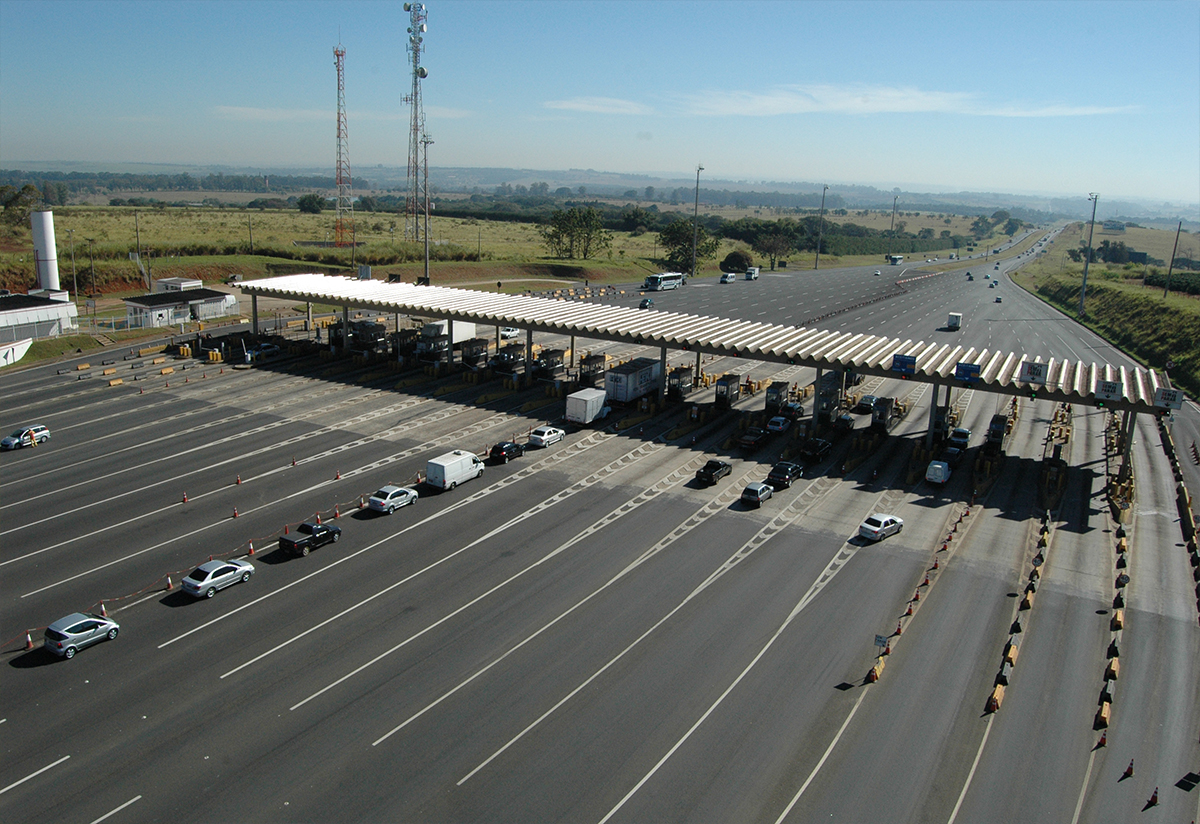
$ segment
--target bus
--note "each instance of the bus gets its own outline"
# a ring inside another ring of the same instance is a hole
[[[672,290],[686,284],[687,279],[685,274],[674,272],[672,273],[661,273],[646,276],[643,287],[646,291],[661,291]]]

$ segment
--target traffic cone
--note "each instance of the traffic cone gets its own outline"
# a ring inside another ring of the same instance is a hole
[[[918,588],[915,592],[914,596],[912,600],[913,601],[919,601],[920,599],[920,589]]]
[[[335,508],[334,517],[336,519],[340,518],[340,510],[339,505],[335,504]]]
[[[169,591],[173,590],[173,584],[170,576],[168,574],[167,579],[167,583],[166,590]]]
[[[1098,748],[1106,747],[1106,729],[1102,734],[1096,746]]]
[[[1156,787],[1151,797],[1147,803],[1147,806],[1157,806],[1159,802],[1158,801],[1158,787]]]
[[[1134,761],[1131,759],[1130,763],[1122,775],[1122,778],[1131,778],[1134,774]]]
[[[366,504],[364,496],[360,496],[359,508],[365,508]]]
[[[233,509],[233,516],[231,517],[235,518],[239,517],[239,514],[236,505]]]
[[[316,522],[319,526],[322,523],[320,513],[316,513]]]
[[[340,470],[337,470],[335,474],[335,480],[341,480]]]
[[[242,481],[239,473],[236,478],[236,485],[241,485]]]
[[[100,613],[101,617],[108,617],[105,606],[103,600],[100,603]]]
[[[933,565],[933,569],[935,570],[939,569],[939,559],[935,556],[934,562]]]
[[[27,651],[33,649],[33,644],[31,634],[27,631],[26,635],[25,650]]]
[[[929,587],[930,583],[928,572],[925,576],[922,586]]]
[[[913,610],[911,602],[907,606],[905,616],[909,616],[913,615]]]
[[[891,655],[891,650],[890,639],[888,639],[885,648],[882,654],[885,655]]]
[[[902,635],[902,621],[898,621],[897,628],[894,635],[898,636]]]
[[[187,503],[188,501],[188,497],[185,490],[183,494],[182,504],[183,503]]]
[[[185,376],[185,384],[190,382],[190,378],[187,376]]]
[[[144,395],[144,387],[140,387],[139,390],[139,395]]]
[[[284,536],[285,535],[289,534],[289,528],[287,524],[286,523],[283,532]]]
[[[249,543],[249,548],[248,555],[253,556],[255,553],[254,545],[252,539]]]
[[[296,466],[296,458],[293,456],[291,465],[294,467]]]
[[[947,551],[948,547],[948,543],[944,542],[942,547],[940,551]]]

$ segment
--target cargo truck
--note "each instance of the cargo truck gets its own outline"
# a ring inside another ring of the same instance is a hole
[[[565,418],[569,422],[583,426],[590,424],[596,420],[604,419],[608,415],[610,408],[607,404],[607,395],[603,390],[595,389],[583,389],[567,396]]]
[[[619,365],[608,370],[605,377],[605,388],[608,399],[613,403],[629,403],[644,395],[657,391],[662,378],[662,366],[659,360],[648,358],[636,358],[627,363]]]
[[[455,488],[460,483],[483,476],[484,464],[475,454],[462,450],[455,450],[429,460],[427,464],[425,484],[435,488],[446,490]]]
[[[953,331],[961,329],[962,319],[962,314],[957,312],[952,312],[948,314],[947,329]]]
[[[987,431],[984,447],[985,452],[989,454],[997,454],[1003,450],[1005,439],[1008,433],[1008,416],[1002,413],[993,415]]]
[[[461,348],[462,344],[476,335],[475,324],[471,322],[439,320],[423,324],[416,348],[419,357],[424,360],[441,360],[453,342],[453,348]]]

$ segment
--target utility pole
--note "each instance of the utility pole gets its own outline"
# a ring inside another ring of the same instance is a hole
[[[819,259],[823,234],[823,216],[825,204],[825,196],[828,189],[828,185],[824,185],[822,195],[819,223],[819,231],[814,270],[819,269]]]
[[[693,245],[692,254],[692,266],[691,277],[695,279],[697,268],[698,225],[698,198],[700,174],[704,169],[703,165],[698,164],[697,168],[695,198],[694,225]]]
[[[1092,242],[1096,211],[1098,203],[1099,193],[1089,193],[1089,200],[1093,202],[1093,209],[1091,222],[1089,226],[1087,249],[1085,260],[1081,290],[1079,310],[1079,319],[1085,318],[1085,308],[1084,303],[1086,291],[1087,279],[1092,251]]]
[[[898,200],[898,195],[895,195],[891,219],[891,228],[889,232],[889,244],[888,261],[890,264],[894,240],[894,231],[896,211]]]
[[[430,208],[428,178],[429,165],[428,154],[428,147],[435,142],[426,134],[422,134],[421,144],[424,148],[424,233],[424,271],[425,285],[430,285],[429,261],[430,257],[429,248],[429,216]]]
[[[1164,299],[1168,298],[1169,284],[1173,268],[1173,263],[1176,256],[1181,229],[1182,222],[1180,221],[1177,229],[1177,233],[1169,265],[1164,288]]]
[[[72,270],[74,293],[74,300],[77,307],[78,301],[78,292],[76,268],[75,255],[75,248],[73,240],[73,229],[68,229],[68,233],[71,244]]]

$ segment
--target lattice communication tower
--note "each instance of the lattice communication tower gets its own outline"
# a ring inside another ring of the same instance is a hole
[[[422,237],[421,219],[425,199],[421,173],[420,153],[424,134],[424,117],[421,95],[421,80],[427,77],[427,71],[421,64],[421,56],[423,49],[423,34],[427,31],[426,20],[426,10],[424,4],[405,2],[403,8],[410,16],[407,50],[412,66],[412,92],[403,99],[411,108],[408,158],[405,233],[406,240],[419,241]]]
[[[354,244],[354,228],[352,208],[352,191],[351,172],[348,151],[348,139],[345,100],[344,66],[345,50],[340,43],[334,48],[335,62],[337,74],[337,155],[336,178],[337,195],[336,200],[335,247],[346,247]]]

